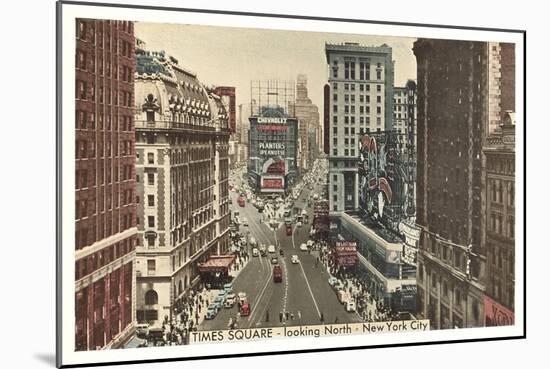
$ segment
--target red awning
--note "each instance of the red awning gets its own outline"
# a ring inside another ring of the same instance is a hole
[[[207,261],[198,265],[199,272],[204,273],[204,272],[225,273],[229,271],[229,267],[232,265],[235,260],[235,255],[211,255]]]

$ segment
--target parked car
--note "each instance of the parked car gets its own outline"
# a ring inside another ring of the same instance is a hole
[[[299,248],[301,251],[307,251],[308,249],[306,244],[304,243],[302,243]]]
[[[272,257],[271,259],[271,263],[274,264],[278,264],[278,258],[276,257]]]
[[[138,337],[142,337],[144,338],[148,336],[149,332],[149,324],[145,323],[141,323],[136,325],[136,336]]]
[[[276,252],[275,247],[274,245],[269,245],[268,250],[269,253],[274,253]]]
[[[224,284],[223,288],[225,292],[229,294],[230,292],[231,294],[232,290],[233,284],[231,283],[228,283]]]
[[[259,256],[259,250],[257,248],[253,248],[252,252],[252,256],[255,257]]]
[[[330,286],[335,286],[333,285],[339,281],[336,277],[332,276],[330,278],[329,276],[328,282]]]
[[[298,264],[299,262],[298,255],[292,255],[291,258],[291,263],[294,264]]]
[[[227,297],[225,302],[224,305],[225,308],[232,308],[234,305],[236,301],[236,295],[233,293],[229,293]]]
[[[214,319],[217,314],[218,310],[216,306],[213,304],[209,305],[206,312],[205,318],[209,320],[212,319]]]
[[[247,296],[245,292],[239,292],[237,296],[239,305],[240,306],[247,301]]]
[[[345,308],[347,312],[355,312],[356,310],[356,305],[354,301],[350,301],[348,300],[345,304]]]

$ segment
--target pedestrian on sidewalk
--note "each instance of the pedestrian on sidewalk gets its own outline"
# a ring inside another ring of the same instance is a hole
[[[283,313],[282,310],[279,314],[279,317],[281,323],[283,320]]]
[[[265,321],[268,322],[269,322],[269,310],[266,311],[266,316]]]

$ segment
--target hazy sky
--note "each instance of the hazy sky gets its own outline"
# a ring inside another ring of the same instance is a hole
[[[145,42],[148,50],[154,51],[163,50],[176,58],[181,66],[196,73],[199,80],[205,84],[236,86],[237,105],[250,103],[250,81],[274,79],[295,81],[298,74],[306,74],[308,78],[308,94],[314,104],[318,106],[322,117],[323,88],[328,76],[324,49],[325,43],[357,42],[366,46],[377,46],[385,43],[391,46],[395,63],[395,86],[404,86],[408,79],[416,79],[416,60],[412,51],[414,38],[358,35],[350,34],[287,31],[259,29],[150,23],[136,22],[135,33],[137,37]]]

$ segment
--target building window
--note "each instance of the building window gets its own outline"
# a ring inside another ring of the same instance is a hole
[[[381,92],[381,85],[377,85],[377,90],[376,88],[377,92]]]
[[[333,123],[335,124],[339,123],[338,122],[337,116],[333,116]]]
[[[148,185],[154,185],[154,173],[148,173]]]
[[[337,156],[337,150],[335,147],[333,150],[333,156]]]
[[[154,153],[148,153],[148,164],[154,164]]]
[[[158,296],[157,292],[153,290],[150,290],[146,292],[145,297],[145,304],[148,305],[154,305],[158,304]],[[150,276],[152,271],[152,275],[154,275],[156,264],[155,260],[149,260],[147,261],[148,269],[148,273]]]
[[[333,90],[336,91],[338,90],[338,83],[333,83]]]
[[[154,228],[153,227],[155,226],[155,217],[153,216],[148,216],[148,227]]]
[[[336,113],[338,112],[338,106],[337,105],[333,105],[333,112]]]
[[[153,207],[154,205],[154,195],[148,195],[148,206]]]

